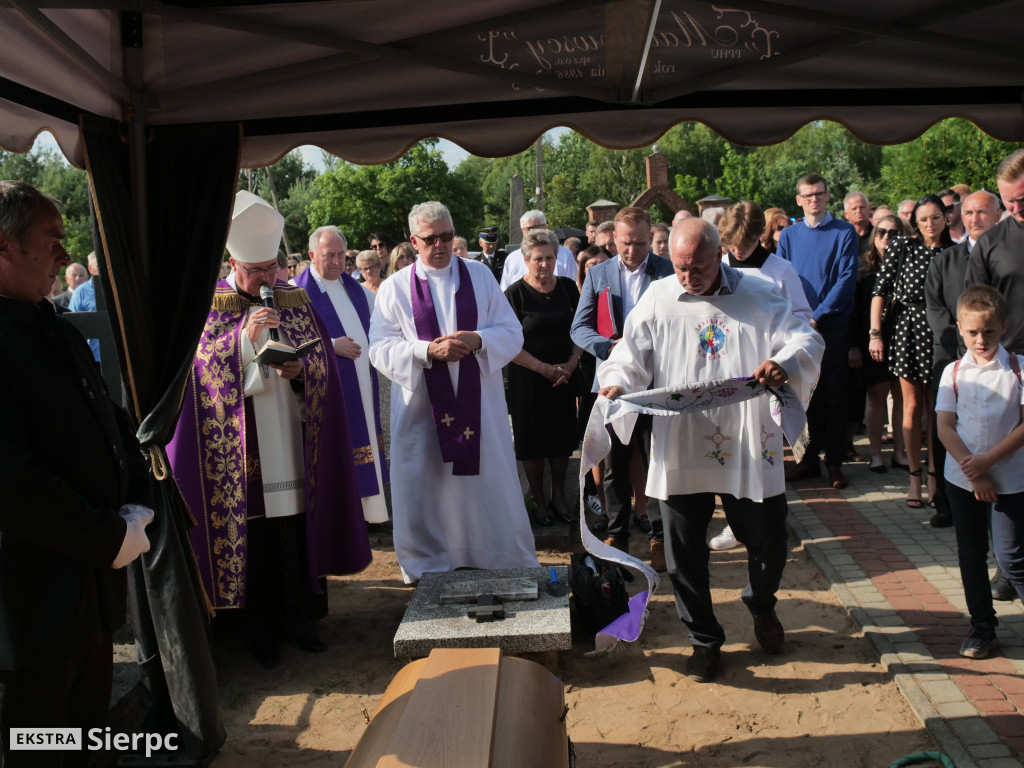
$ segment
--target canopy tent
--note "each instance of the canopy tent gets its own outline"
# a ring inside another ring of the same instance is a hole
[[[1024,140],[1019,32],[1024,26],[1024,3],[988,0],[967,3],[944,0],[862,0],[855,5],[820,0],[746,1],[731,7],[708,0],[495,0],[455,3],[445,0],[331,0],[274,4],[252,0],[96,0],[5,0],[0,7],[0,146],[26,149],[41,126],[50,127],[70,161],[82,167],[85,156],[78,119],[82,111],[120,122],[130,117],[147,125],[241,122],[243,166],[270,164],[296,145],[316,144],[352,162],[375,163],[394,159],[421,137],[442,136],[484,157],[519,152],[549,127],[568,125],[603,145],[620,149],[650,143],[677,121],[700,120],[736,143],[763,144],[782,141],[807,121],[828,118],[842,122],[862,140],[888,144],[909,140],[942,117],[965,116],[999,139]]]
[[[196,586],[185,533],[190,518],[163,466],[163,451],[176,419],[185,375],[195,350],[222,252],[238,168],[270,164],[298,145],[316,144],[352,162],[391,161],[424,136],[442,136],[481,156],[521,152],[547,129],[564,124],[611,148],[650,144],[675,122],[701,120],[736,143],[763,144],[781,141],[810,120],[837,119],[863,140],[890,144],[909,140],[943,117],[965,116],[999,139],[1024,140],[1019,34],[1024,27],[1024,3],[999,1],[861,0],[851,16],[849,3],[832,0],[742,0],[733,8],[707,0],[419,0],[326,0],[275,4],[256,0],[0,0],[0,148],[27,151],[39,131],[49,129],[71,163],[88,169],[96,212],[104,287],[121,353],[127,396],[153,460],[160,496],[153,548],[133,570],[134,610],[148,731],[178,729],[187,752],[201,759],[223,741],[200,594]]]

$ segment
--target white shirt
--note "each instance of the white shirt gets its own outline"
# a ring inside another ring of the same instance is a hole
[[[636,269],[631,271],[625,264],[620,256],[618,258],[618,265],[623,306],[623,317],[626,318],[639,300],[641,294],[642,278],[645,273],[648,257],[645,257],[643,261]]]
[[[953,393],[953,373],[955,362],[948,365],[943,372],[936,400],[936,410],[957,413],[956,431],[972,454],[984,453],[994,447],[1021,422],[1021,406],[1024,402],[1024,389],[1009,364],[1009,354],[1001,345],[992,361],[983,365],[978,365],[969,349],[961,360],[956,379],[958,396]],[[992,466],[988,473],[998,494],[1004,494],[1024,492],[1024,451],[1019,451]],[[973,486],[955,459],[947,453],[944,472],[946,480],[965,490],[972,490]],[[1024,369],[1024,360],[1018,355],[1018,360]]]

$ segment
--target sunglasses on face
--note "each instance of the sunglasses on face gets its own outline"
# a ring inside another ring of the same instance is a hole
[[[899,234],[899,230],[893,229],[878,229],[876,236],[880,238],[893,237],[897,236]]]
[[[447,232],[435,235],[422,236],[416,235],[415,237],[424,243],[426,246],[431,247],[439,240],[443,243],[450,243],[455,237],[453,232]]]

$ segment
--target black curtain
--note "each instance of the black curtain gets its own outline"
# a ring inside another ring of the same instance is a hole
[[[140,442],[150,452],[155,472],[156,519],[147,530],[153,547],[130,568],[130,600],[138,653],[145,731],[178,732],[187,755],[200,760],[214,754],[225,739],[214,669],[207,638],[208,615],[187,536],[191,518],[166,467],[164,448],[174,431],[185,381],[206,318],[224,250],[239,165],[240,134],[237,124],[157,127],[148,132],[145,150],[148,260],[141,259],[130,155],[123,124],[87,115],[81,119],[90,180],[107,264],[108,310],[120,350],[129,411],[138,419]]]

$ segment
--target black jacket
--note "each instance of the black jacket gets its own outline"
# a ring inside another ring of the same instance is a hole
[[[44,301],[31,305],[0,297],[0,356],[5,369],[0,375],[0,406],[3,410],[3,425],[0,429],[0,670],[19,669],[58,659],[100,642],[124,621],[126,572],[110,568],[126,535],[126,524],[118,513],[122,503],[153,504],[147,468],[127,415],[111,403],[85,340]]]

